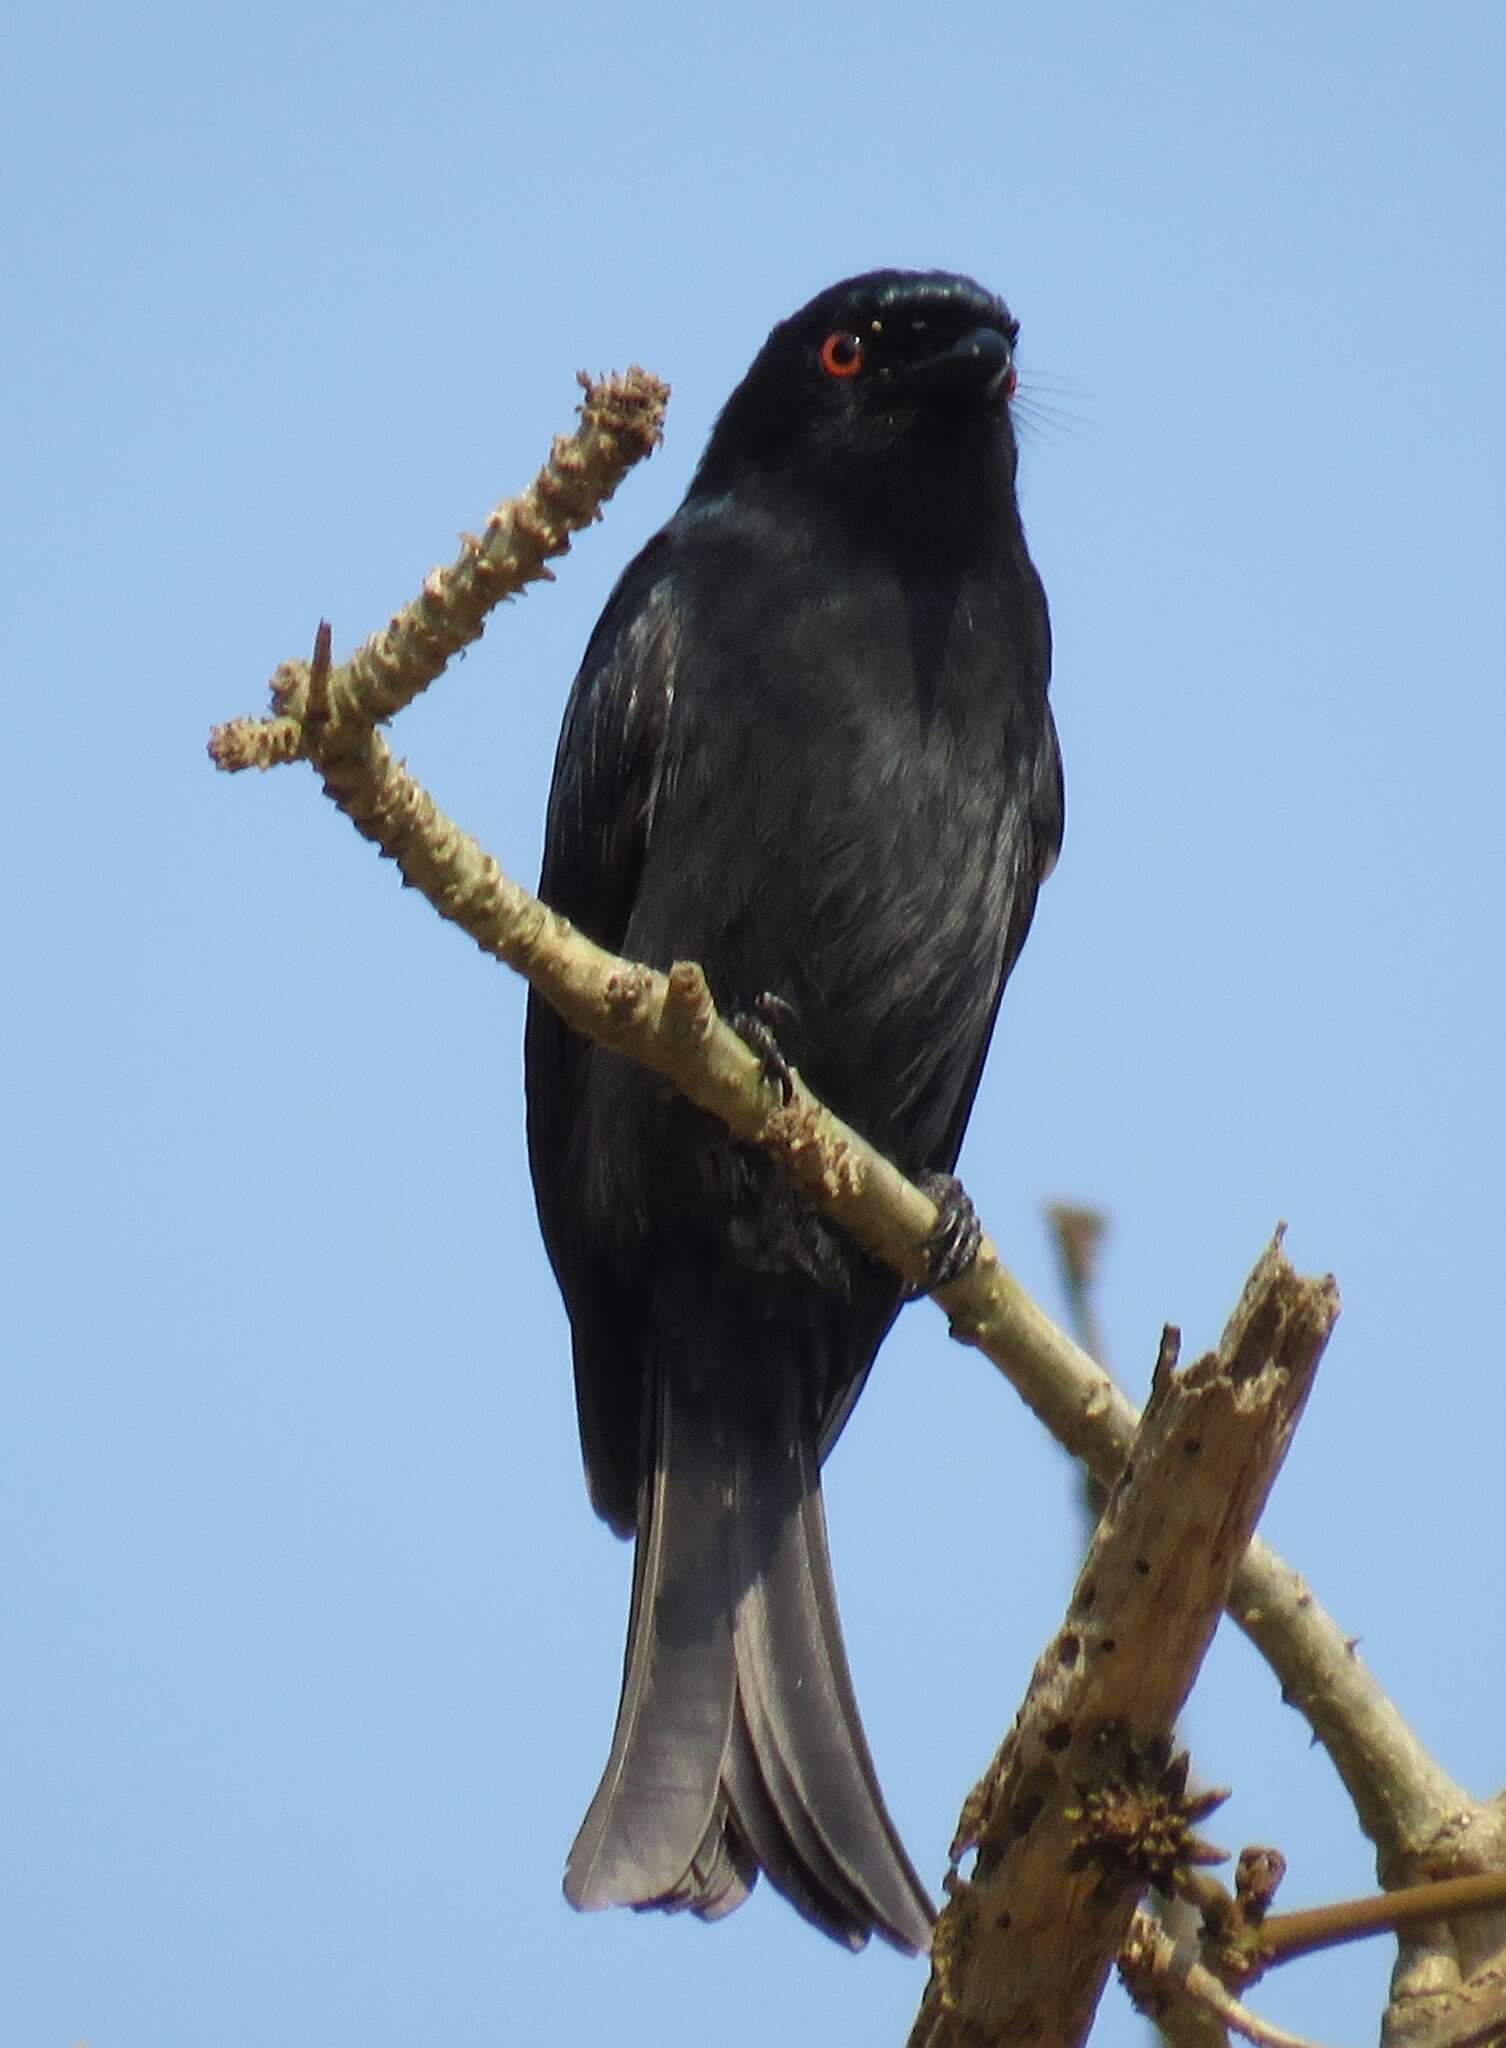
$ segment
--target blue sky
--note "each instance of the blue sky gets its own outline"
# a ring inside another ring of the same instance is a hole
[[[924,1981],[919,1965],[830,1949],[766,1891],[720,1927],[568,1912],[558,1876],[610,1736],[630,1560],[590,1514],[578,1472],[564,1324],[531,1219],[520,1128],[521,989],[397,886],[299,770],[228,781],[203,758],[209,723],[262,705],[265,676],[328,616],[340,650],[383,621],[569,423],[574,370],[646,362],[675,385],[668,440],[548,588],[529,594],[398,728],[398,744],[443,802],[531,880],[556,727],[575,662],[615,572],[678,500],[712,415],[771,323],[835,277],[882,262],[967,269],[1004,293],[1023,322],[1024,510],[1054,612],[1069,835],[1003,1016],[963,1170],[1008,1258],[1054,1301],[1040,1203],[1068,1193],[1113,1212],[1102,1310],[1122,1375],[1143,1389],[1165,1318],[1208,1343],[1278,1217],[1299,1265],[1337,1271],[1347,1308],[1265,1527],[1342,1619],[1445,1764],[1480,1793],[1506,1779],[1497,1702],[1501,1377],[1503,710],[1502,128],[1506,18],[1494,5],[837,9],[279,7],[23,8],[0,85],[9,166],[1,337],[6,582],[5,1426],[0,1454],[3,2026],[18,2048],[290,2048],[442,2042],[899,2040]],[[921,1305],[905,1314],[827,1475],[833,1549],[860,1698],[892,1806],[922,1869],[938,1880],[959,1802],[1009,1720],[1074,1568],[1070,1475],[1009,1391]],[[1249,1650],[1222,1630],[1188,1720],[1201,1769],[1237,1790],[1213,1832],[1286,1850],[1290,1906],[1369,1888],[1372,1864],[1327,1763]],[[1390,1960],[1380,1942],[1272,1979],[1262,2009],[1332,2042],[1365,2040]],[[1114,1993],[1094,2040],[1141,2038]]]

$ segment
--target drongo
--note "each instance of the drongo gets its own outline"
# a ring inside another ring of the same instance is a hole
[[[656,967],[698,960],[723,1013],[774,1016],[777,1050],[830,1106],[912,1176],[948,1175],[959,1150],[1002,991],[1060,843],[1064,797],[1049,700],[1049,615],[1016,507],[1014,320],[1002,301],[962,275],[886,270],[839,282],[775,327],[722,410],[681,507],[623,573],[590,641],[566,711],[549,802],[540,896],[601,945]],[[926,1946],[933,1910],[886,1810],[854,1699],[831,1580],[819,1475],[902,1300],[903,1286],[811,1208],[771,1164],[635,1065],[576,1036],[535,996],[525,1036],[530,1160],[544,1237],[570,1315],[580,1435],[593,1505],[637,1545],[623,1687],[607,1769],[570,1854],[564,1888],[574,1905],[684,1908],[713,1919],[743,1901],[761,1869],[805,1918],[853,1949],[875,1932],[904,1950]]]

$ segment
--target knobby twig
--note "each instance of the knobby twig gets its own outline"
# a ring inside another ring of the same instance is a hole
[[[353,752],[363,729],[388,721],[438,678],[453,655],[481,636],[488,611],[535,580],[553,580],[547,561],[566,552],[572,536],[596,520],[627,471],[659,443],[669,391],[661,381],[639,368],[596,381],[581,373],[577,379],[585,392],[576,433],[556,438],[549,458],[527,491],[495,508],[480,536],[466,535],[456,562],[431,572],[418,596],[342,665],[315,679],[314,664],[286,663],[272,681],[274,717],[229,721],[210,734],[209,754],[222,769],[266,768],[297,758],[317,759],[349,736]]]

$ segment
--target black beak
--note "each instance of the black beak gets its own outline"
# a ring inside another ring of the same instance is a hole
[[[990,397],[1003,383],[1013,364],[1012,344],[997,328],[979,327],[962,336],[945,352],[907,366],[897,373],[896,381],[915,389],[982,387]]]

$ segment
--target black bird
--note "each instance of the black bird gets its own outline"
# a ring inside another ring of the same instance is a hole
[[[1010,408],[1017,324],[999,299],[960,275],[883,271],[838,283],[774,329],[720,415],[681,508],[624,572],[590,641],[566,711],[551,790],[540,895],[597,942],[653,966],[699,960],[722,1012],[775,1015],[778,1047],[825,1101],[910,1174],[947,1175],[957,1158],[1000,997],[1060,842],[1064,799],[1048,695],[1048,608],[1021,531]],[[525,1038],[530,1159],[544,1237],[571,1318],[579,1425],[593,1505],[637,1546],[622,1696],[605,1776],[570,1853],[564,1889],[574,1905],[685,1908],[712,1919],[742,1902],[760,1869],[808,1920],[853,1949],[875,1932],[907,1951],[927,1945],[933,1910],[885,1808],[852,1693],[830,1571],[818,1474],[902,1300],[902,1286],[803,1201],[777,1171],[637,1067],[576,1037],[535,997]]]

